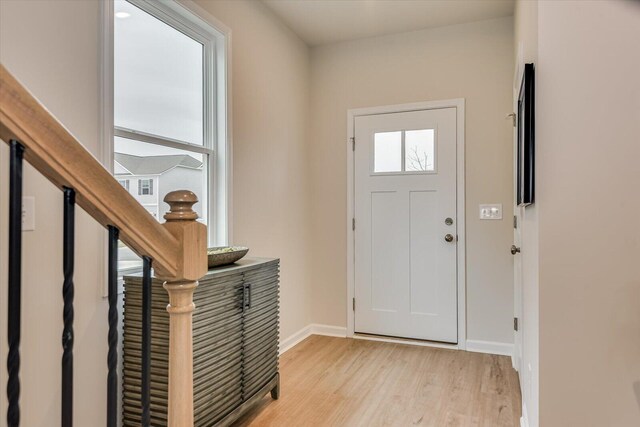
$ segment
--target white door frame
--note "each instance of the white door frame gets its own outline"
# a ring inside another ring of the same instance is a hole
[[[355,201],[354,154],[352,142],[355,137],[355,117],[362,116],[447,108],[456,108],[456,139],[457,143],[456,178],[456,206],[458,240],[457,245],[457,321],[458,345],[437,344],[433,346],[462,349],[466,349],[466,264],[465,199],[464,124],[465,98],[455,99],[363,108],[349,109],[347,115],[347,215],[347,337],[355,337],[355,317],[352,303],[355,293],[355,233],[351,224],[355,213]],[[424,345],[424,341],[417,341]],[[402,342],[411,342],[403,339]]]
[[[514,346],[512,356],[512,363],[513,367],[518,373],[520,380],[521,388],[521,392],[524,393],[522,389],[524,382],[523,350],[524,334],[523,325],[525,321],[523,311],[523,276],[522,255],[516,255],[519,259],[514,259],[514,318],[518,318],[518,330],[514,332]],[[513,132],[514,149],[512,162],[514,166],[513,173],[514,215],[517,219],[517,227],[513,231],[513,244],[522,248],[522,222],[524,209],[518,206],[515,196],[517,192],[517,160],[518,152],[517,148],[518,140],[518,128],[514,123]],[[518,45],[516,69],[514,74],[513,97],[513,112],[517,124],[518,104],[520,89],[524,72],[524,61],[522,48],[522,44]],[[517,261],[519,264],[519,269],[515,267]]]

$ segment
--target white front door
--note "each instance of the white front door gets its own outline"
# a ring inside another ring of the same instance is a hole
[[[355,332],[360,333],[457,343],[457,290],[456,145],[456,108],[442,108],[429,110],[358,116],[355,121]]]

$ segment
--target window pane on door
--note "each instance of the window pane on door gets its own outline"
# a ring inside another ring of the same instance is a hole
[[[202,145],[204,140],[203,111],[203,56],[204,48],[202,44],[124,0],[115,0],[116,17],[114,23],[114,118],[115,126],[196,144]]]
[[[395,131],[393,132],[383,132],[375,133],[374,138],[374,172],[378,173],[383,172],[398,172],[402,171],[402,131]]]
[[[435,158],[434,141],[434,129],[425,129],[423,130],[409,130],[405,131],[405,171],[434,171]]]

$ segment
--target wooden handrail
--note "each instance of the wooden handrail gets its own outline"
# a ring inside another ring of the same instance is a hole
[[[18,140],[25,148],[25,159],[59,188],[68,187],[76,190],[78,204],[98,222],[104,226],[113,225],[119,229],[121,240],[140,256],[147,256],[153,259],[155,270],[166,277],[179,277],[183,261],[178,238],[162,225],[124,189],[102,165],[45,107],[0,64],[0,138],[7,143],[12,139]]]

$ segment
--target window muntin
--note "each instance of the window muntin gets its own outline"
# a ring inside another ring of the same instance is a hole
[[[417,130],[405,130],[378,132],[374,132],[373,149],[373,174],[416,173],[435,173],[436,156],[435,141],[435,129],[419,129]]]

